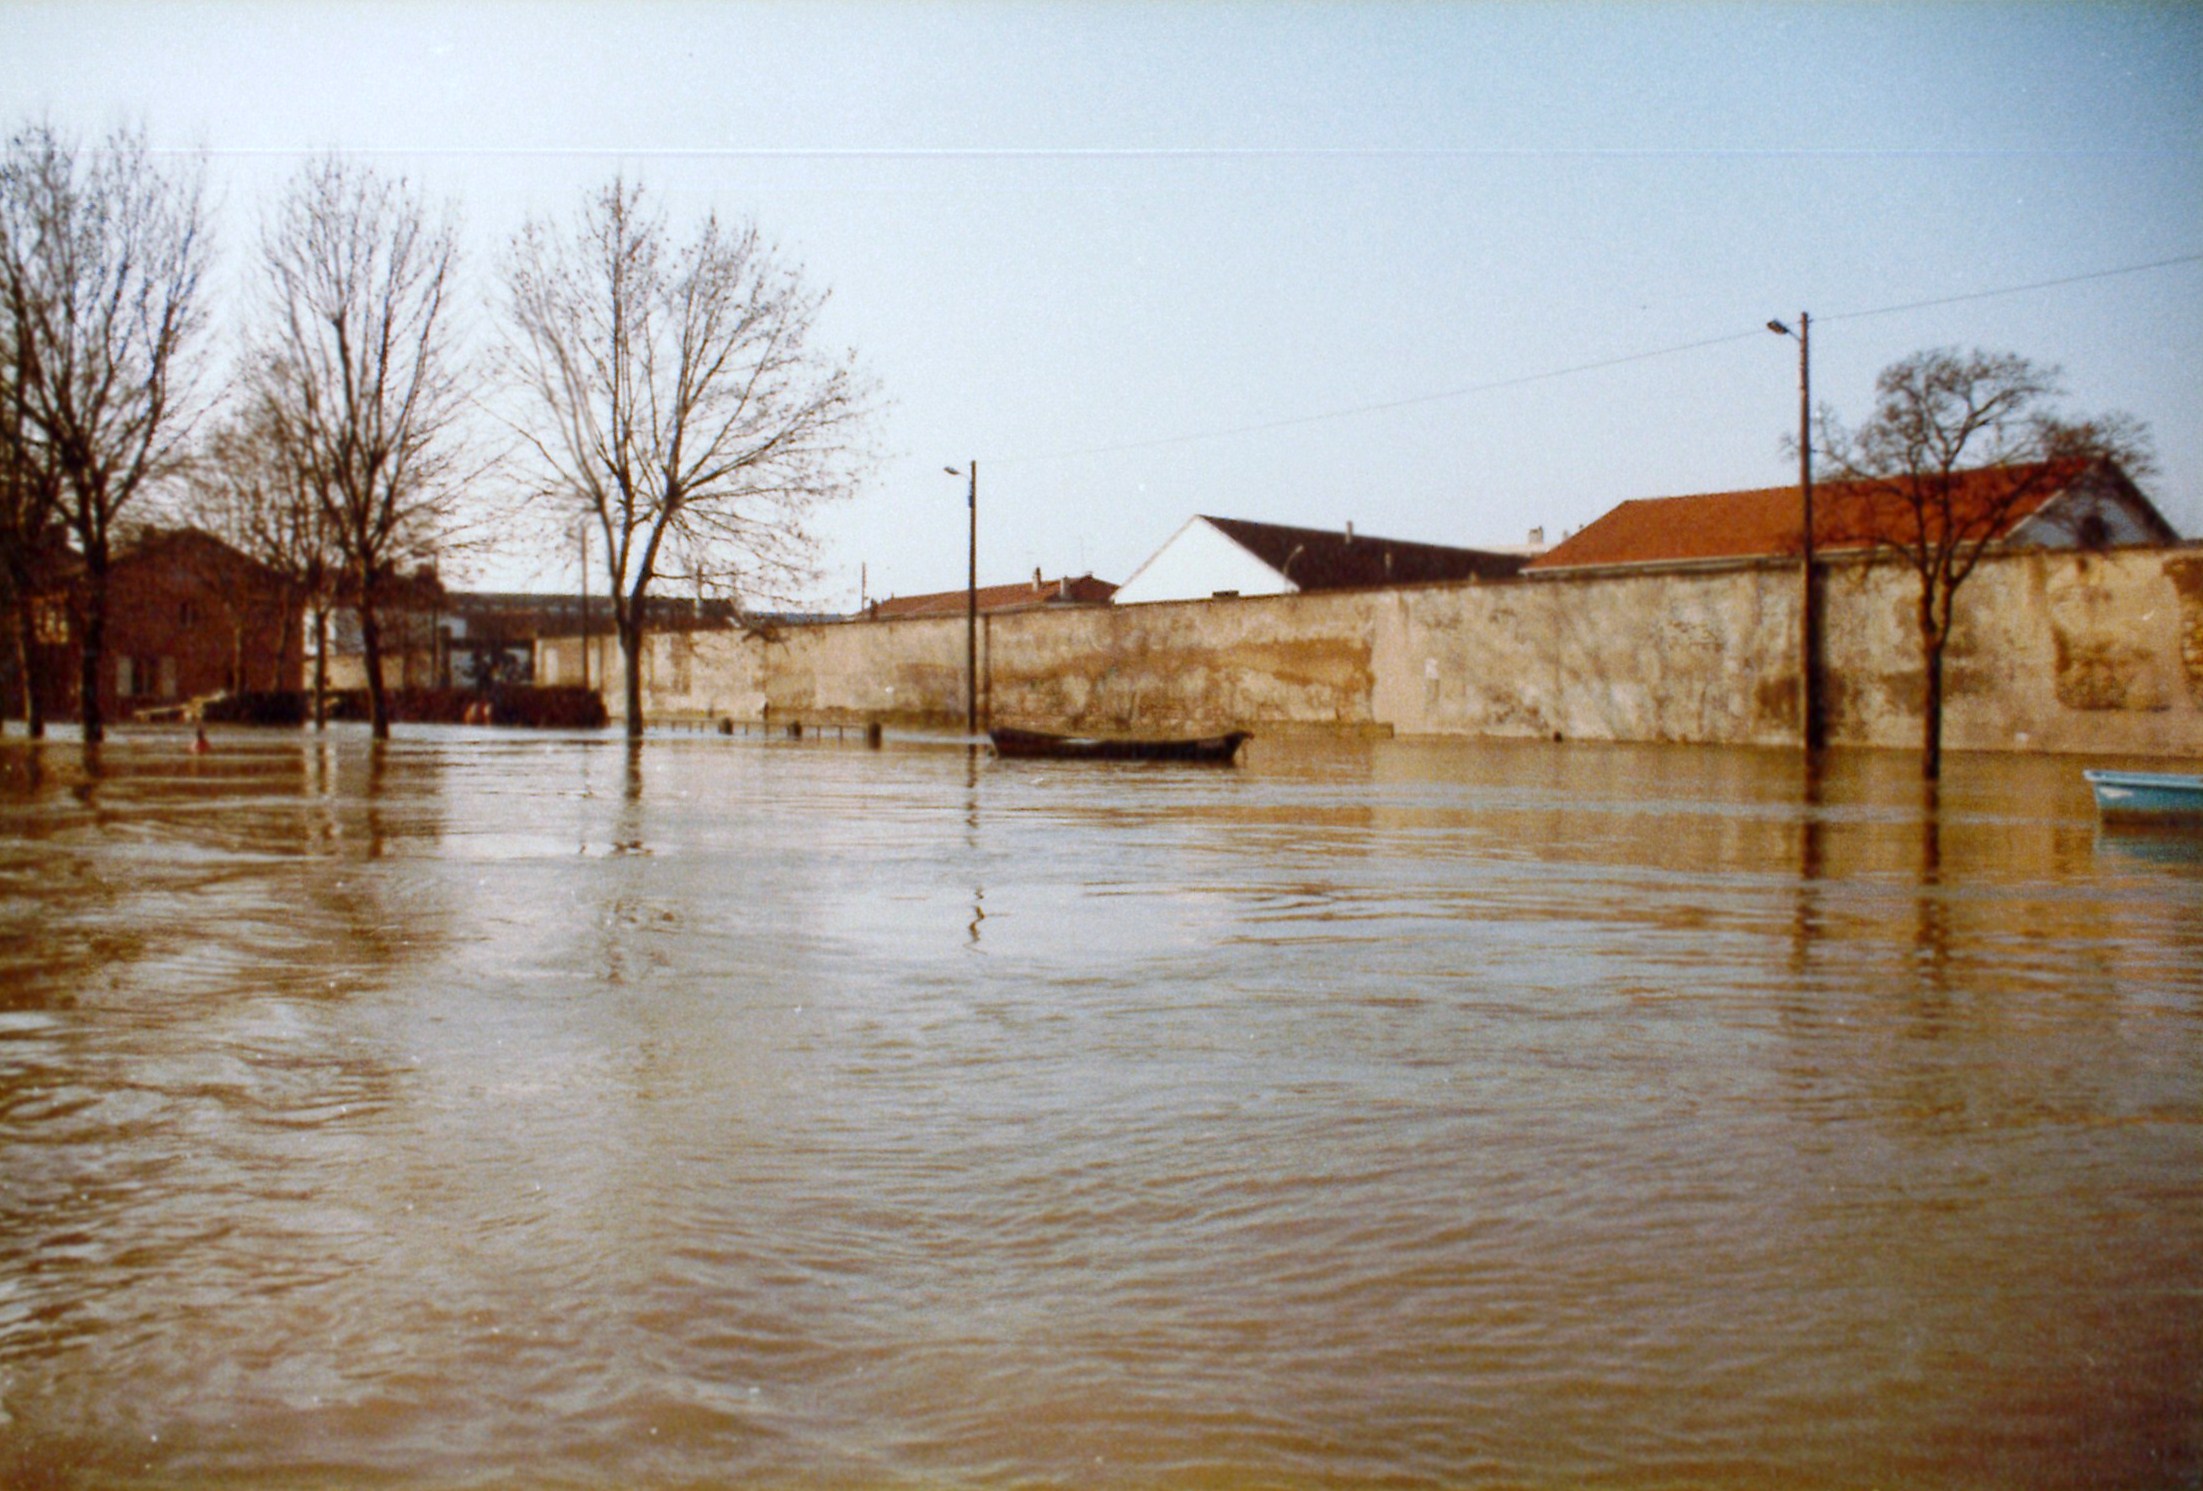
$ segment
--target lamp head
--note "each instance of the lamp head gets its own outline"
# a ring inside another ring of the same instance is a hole
[[[1792,335],[1791,330],[1786,324],[1779,320],[1769,320],[1766,324],[1768,330],[1778,335],[1787,336]]]
[[[961,468],[953,466],[946,466],[943,468],[945,473],[954,476],[960,476],[964,474]]]

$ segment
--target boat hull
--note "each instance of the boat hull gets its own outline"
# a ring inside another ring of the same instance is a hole
[[[1033,731],[999,728],[989,731],[995,751],[1000,757],[1075,760],[1151,761],[1217,765],[1232,765],[1240,746],[1250,737],[1249,732],[1235,731],[1208,737],[1173,739],[1148,739],[1069,736]]]
[[[2203,775],[2092,770],[2083,772],[2091,786],[2101,816],[2110,819],[2203,825]]]

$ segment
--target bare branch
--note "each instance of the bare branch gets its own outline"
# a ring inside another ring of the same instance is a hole
[[[1854,431],[1822,409],[1816,441],[1839,482],[1825,494],[1815,537],[1831,545],[1863,545],[1903,559],[1920,579],[1917,617],[1924,667],[1924,773],[1939,774],[1943,657],[1955,614],[1955,595],[1984,557],[2025,519],[2099,463],[2112,460],[2132,475],[2152,470],[2147,430],[2124,414],[2067,421],[2049,407],[2062,392],[2057,371],[2013,354],[1935,349],[1914,354],[1882,370],[1873,415]]]
[[[129,505],[153,483],[179,471],[197,409],[197,351],[204,325],[202,282],[210,260],[201,172],[195,168],[171,173],[156,165],[142,132],[117,131],[96,150],[84,150],[49,125],[33,125],[11,137],[0,165],[0,309],[9,341],[11,442],[19,459],[33,453],[59,481],[58,506],[82,559],[80,716],[88,743],[104,735],[99,683],[104,647],[107,575],[113,539]]]
[[[403,568],[427,566],[441,554],[459,525],[465,475],[462,418],[466,403],[448,302],[457,264],[457,232],[450,212],[434,216],[407,184],[338,157],[311,162],[296,177],[263,232],[262,256],[268,284],[258,356],[265,401],[299,477],[314,496],[347,602],[359,612],[375,734],[388,735],[388,715],[381,678],[378,610]]]
[[[813,345],[825,296],[807,289],[797,271],[781,264],[753,226],[705,218],[690,241],[676,246],[639,186],[616,178],[590,197],[571,227],[531,221],[514,240],[503,270],[512,335],[505,362],[532,409],[526,438],[561,513],[584,512],[600,533],[618,633],[628,658],[628,728],[641,731],[639,659],[647,630],[651,587],[664,578],[695,592],[768,603],[787,601],[808,578],[814,546],[806,524],[816,507],[853,492],[870,466],[868,431],[877,394],[850,354],[827,356]]]

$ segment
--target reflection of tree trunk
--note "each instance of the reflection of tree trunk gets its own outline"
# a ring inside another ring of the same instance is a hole
[[[26,594],[16,605],[15,639],[18,658],[18,677],[24,693],[24,716],[27,734],[33,739],[43,738],[45,731],[43,707],[43,670],[37,642],[34,603]]]
[[[386,751],[379,735],[370,746],[365,793],[366,857],[371,860],[380,859],[384,854],[383,822],[379,804],[384,792]]]
[[[1916,957],[1931,989],[1938,993],[1948,992],[1950,949],[1947,903],[1941,885],[1939,785],[1932,778],[1926,782],[1923,797],[1919,883],[1914,940]]]
[[[1940,825],[1939,816],[1940,798],[1939,783],[1930,780],[1924,786],[1922,804],[1922,845],[1920,878],[1923,885],[1940,884]]]

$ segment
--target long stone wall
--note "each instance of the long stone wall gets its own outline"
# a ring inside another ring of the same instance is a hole
[[[1320,729],[1380,733],[1792,744],[1797,737],[1799,584],[1795,565],[1770,563],[1716,569],[1026,612],[982,620],[981,721],[1088,732]],[[1990,559],[1965,585],[1946,666],[1948,747],[2203,757],[2203,548],[2032,553]],[[654,638],[644,664],[650,717],[960,728],[965,712],[965,626],[959,618],[791,627],[764,639],[718,634]],[[1838,745],[1917,745],[1921,675],[1914,622],[1918,582],[1900,566],[1835,564],[1824,581],[1831,740]],[[619,708],[617,653],[606,696]]]

